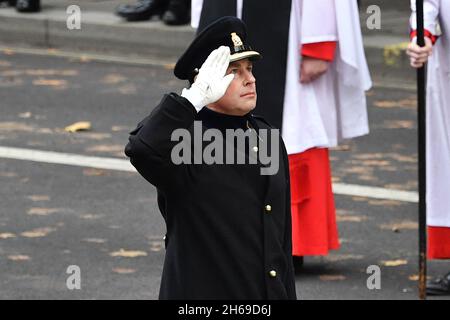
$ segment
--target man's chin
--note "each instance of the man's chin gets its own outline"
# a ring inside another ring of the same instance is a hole
[[[248,101],[246,101],[243,103],[242,104],[242,109],[248,110],[248,112],[253,111],[251,110],[255,109],[256,105],[256,99]]]
[[[256,105],[256,104],[257,103],[246,106],[243,108],[242,109],[245,113],[245,114],[249,112],[250,112],[255,109]]]

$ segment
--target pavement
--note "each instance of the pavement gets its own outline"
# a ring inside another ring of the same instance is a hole
[[[195,31],[189,25],[169,27],[165,25],[158,20],[141,22],[127,22],[114,14],[114,9],[121,3],[126,3],[126,1],[95,1],[43,0],[42,12],[29,14],[18,13],[12,8],[0,8],[0,41],[4,43],[10,43],[15,45],[36,46],[43,48],[48,48],[68,50],[90,51],[141,56],[163,59],[173,62],[194,37]],[[70,15],[66,13],[67,8],[75,3],[81,10],[81,30],[71,30],[67,28],[67,19]]]
[[[43,12],[35,14],[20,14],[9,8],[0,8],[0,146],[25,151],[41,150],[55,152],[47,160],[23,161],[18,157],[6,158],[0,149],[0,191],[2,198],[0,213],[0,299],[157,299],[164,254],[163,242],[164,224],[156,205],[156,190],[136,173],[120,167],[112,170],[94,166],[48,163],[58,155],[77,155],[91,161],[93,156],[126,161],[123,151],[130,130],[153,109],[163,93],[169,91],[180,92],[184,84],[172,78],[172,67],[177,57],[195,35],[191,26],[167,27],[157,21],[134,23],[123,22],[111,12],[122,1],[92,1],[43,0]],[[378,199],[374,195],[360,196],[335,192],[341,248],[325,257],[306,257],[304,269],[296,275],[297,292],[301,299],[417,299],[417,204],[413,201],[395,200],[396,190],[417,192],[417,164],[415,75],[400,48],[407,37],[408,5],[394,1],[362,1],[360,21],[365,22],[368,15],[364,8],[377,3],[382,10],[382,30],[369,30],[362,25],[367,57],[375,85],[367,94],[372,133],[331,150],[333,184],[363,186],[388,190],[395,199]],[[66,7],[75,3],[82,8],[82,30],[66,30]],[[81,290],[68,290],[66,283],[69,265],[78,265],[81,271]],[[382,287],[371,289],[367,286],[371,266],[380,267]],[[76,121],[91,121],[91,130],[71,134],[63,129]],[[428,265],[430,276],[448,272],[448,261],[431,261]]]

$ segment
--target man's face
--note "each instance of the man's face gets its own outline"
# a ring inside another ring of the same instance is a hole
[[[234,73],[234,78],[228,88],[223,97],[215,103],[208,105],[208,108],[221,113],[232,115],[245,115],[256,107],[257,94],[256,93],[256,80],[253,75],[252,71],[253,63],[248,59],[245,59],[233,62],[228,66],[226,74]]]

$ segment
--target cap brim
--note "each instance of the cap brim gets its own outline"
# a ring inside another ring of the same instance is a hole
[[[258,52],[254,51],[247,51],[243,52],[240,52],[233,54],[230,55],[230,63],[233,62],[244,59],[248,58],[252,60],[256,60],[261,59],[261,55]]]

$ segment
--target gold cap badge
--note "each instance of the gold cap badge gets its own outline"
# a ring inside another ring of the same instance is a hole
[[[233,41],[234,46],[243,46],[242,40],[240,38],[234,31],[232,34],[231,32],[232,43]]]

